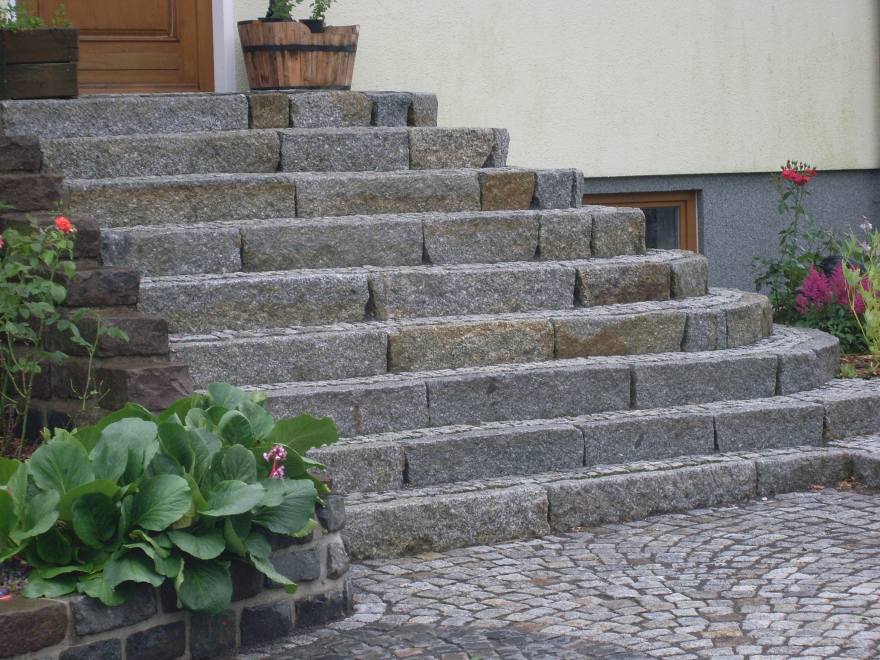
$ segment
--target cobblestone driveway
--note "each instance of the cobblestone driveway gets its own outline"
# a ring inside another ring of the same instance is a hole
[[[358,611],[353,618],[313,635],[303,635],[248,657],[325,658],[437,658],[459,660],[478,658],[695,658],[699,657],[880,658],[880,496],[828,490],[820,492],[788,495],[735,508],[670,515],[536,540],[473,548],[390,561],[373,561],[354,567]]]

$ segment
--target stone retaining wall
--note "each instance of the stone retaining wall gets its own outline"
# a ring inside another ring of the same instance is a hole
[[[109,608],[94,599],[80,595],[56,599],[31,600],[19,597],[0,605],[0,658],[79,660],[118,660],[191,658],[195,660],[230,656],[239,648],[263,643],[346,616],[352,609],[349,559],[340,535],[346,517],[342,496],[332,495],[324,498],[325,506],[318,509],[317,516],[324,528],[300,543],[278,536],[272,561],[276,569],[300,585],[294,596],[276,587],[248,565],[234,563],[232,572],[234,589],[233,601],[229,609],[217,615],[189,613],[178,609],[173,588],[167,583],[159,590],[144,585],[124,606]]]

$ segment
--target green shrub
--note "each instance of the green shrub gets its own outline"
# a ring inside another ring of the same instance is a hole
[[[267,19],[284,20],[293,20],[294,10],[306,0],[270,0],[269,8],[266,17]],[[310,4],[311,12],[310,18],[314,20],[324,20],[328,11],[334,0],[313,0]]]
[[[332,420],[305,416],[277,421],[264,409],[265,397],[222,384],[210,385],[207,395],[197,394],[177,402],[160,416],[131,404],[94,425],[69,432],[60,430],[26,462],[0,458],[0,563],[18,555],[32,568],[24,595],[30,597],[56,597],[79,591],[110,605],[122,604],[139,582],[159,587],[166,581],[173,583],[181,608],[200,612],[220,612],[229,606],[232,593],[230,563],[244,561],[292,592],[296,585],[275,571],[270,561],[271,535],[304,536],[315,530],[314,509],[326,487],[306,470],[324,467],[302,455],[310,449],[334,442],[339,434]]]

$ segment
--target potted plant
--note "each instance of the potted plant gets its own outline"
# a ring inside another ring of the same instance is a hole
[[[325,14],[334,0],[312,0],[310,19],[296,21],[293,16],[295,10],[305,0],[271,0],[266,18],[240,22],[238,26],[250,87],[254,90],[285,89],[350,89],[359,34],[359,26],[325,26]]]
[[[19,2],[14,6],[0,6],[0,99],[68,98],[78,96],[79,29],[68,26],[62,5],[58,7],[49,26],[38,16],[32,13],[24,2]]]

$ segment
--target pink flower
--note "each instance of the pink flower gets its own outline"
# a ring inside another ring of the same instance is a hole
[[[282,463],[287,459],[287,451],[285,447],[281,445],[277,445],[270,450],[264,453],[263,457],[266,462],[271,462],[272,464],[269,475],[271,479],[283,480],[285,476],[285,469]]]
[[[282,464],[281,466],[273,467],[270,473],[269,477],[272,479],[283,480],[285,476],[285,468]]]
[[[811,267],[811,270],[802,283],[800,296],[804,299],[802,307],[807,310],[812,307],[816,309],[821,309],[827,304],[831,302],[834,295],[828,278],[814,267]],[[803,315],[807,311],[801,311]]]

